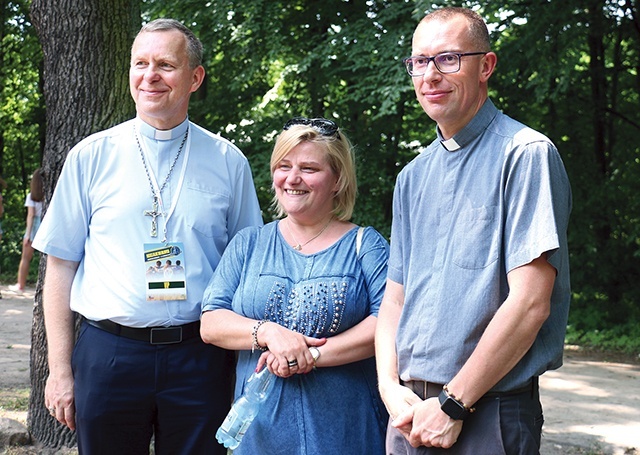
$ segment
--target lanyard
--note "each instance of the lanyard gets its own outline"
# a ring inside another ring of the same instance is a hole
[[[190,154],[191,142],[191,125],[189,124],[186,132],[187,136],[186,141],[183,161],[180,173],[177,187],[170,204],[168,214],[164,209],[164,203],[161,192],[170,179],[173,169],[174,162],[170,168],[169,172],[161,188],[158,184],[156,176],[151,166],[147,166],[148,158],[150,154],[147,148],[147,144],[144,139],[144,135],[139,136],[137,130],[133,130],[136,136],[136,140],[140,148],[145,168],[153,194],[154,202],[157,201],[160,215],[164,216],[163,238],[161,243],[166,243],[167,239],[168,227],[169,221],[175,210],[183,184]],[[180,151],[178,151],[175,162],[179,155]]]

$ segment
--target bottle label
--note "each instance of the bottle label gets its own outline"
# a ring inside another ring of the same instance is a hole
[[[245,420],[238,433],[237,439],[241,439],[245,434],[247,430],[252,422],[253,419],[249,419],[251,420]]]
[[[238,415],[235,409],[232,407],[223,423],[221,427],[224,431],[229,432],[238,418]]]
[[[235,408],[232,407],[223,423],[220,428],[239,441],[243,437],[254,418],[254,415],[246,415],[243,417],[239,416]]]

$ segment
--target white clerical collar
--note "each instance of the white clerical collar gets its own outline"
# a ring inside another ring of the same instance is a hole
[[[140,133],[142,135],[148,138],[163,141],[175,139],[184,135],[189,125],[188,117],[180,124],[174,128],[169,130],[159,130],[148,124],[138,117],[136,119],[136,127]]]
[[[461,148],[461,146],[456,142],[454,138],[449,138],[451,139],[441,141],[441,144],[450,152],[456,151],[457,150]]]

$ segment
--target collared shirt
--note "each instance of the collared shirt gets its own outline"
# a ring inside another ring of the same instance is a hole
[[[109,319],[130,327],[178,325],[198,320],[203,292],[230,239],[244,227],[262,225],[262,219],[248,162],[245,156],[230,142],[201,128],[187,120],[170,131],[159,131],[137,118],[88,137],[75,146],[69,153],[52,199],[33,244],[34,248],[58,258],[79,262],[71,293],[71,309],[92,320]],[[187,299],[175,301],[146,301],[144,244],[161,242],[167,218],[167,242],[182,242],[187,276]],[[162,193],[165,214],[174,209],[170,217],[158,217],[158,237],[150,236],[151,218],[143,213],[152,209],[153,196],[135,135],[136,130],[142,147],[146,152],[147,166],[162,186],[188,128],[188,138]]]
[[[397,333],[397,352],[401,379],[446,383],[455,376],[474,350],[485,329],[508,294],[507,273],[512,270],[529,263],[546,252],[557,273],[551,300],[551,314],[540,331],[531,349],[516,366],[493,390],[504,391],[521,387],[531,377],[560,366],[570,298],[569,267],[566,232],[571,206],[571,192],[565,169],[557,150],[548,138],[503,114],[488,100],[468,125],[446,142],[441,136],[400,172],[394,192],[393,220],[388,278],[404,285],[405,302]]]

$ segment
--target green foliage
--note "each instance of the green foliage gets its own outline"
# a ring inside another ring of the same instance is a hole
[[[505,113],[547,134],[557,144],[571,178],[574,202],[569,235],[574,296],[570,318],[570,335],[585,340],[612,336],[633,345],[633,324],[640,323],[640,141],[640,36],[636,3],[612,0],[531,2],[523,0],[492,2],[438,0],[359,1],[341,0],[220,0],[215,2],[146,0],[141,5],[144,20],[172,16],[188,24],[204,42],[207,79],[191,102],[190,119],[234,141],[249,158],[266,220],[270,219],[271,184],[269,158],[275,137],[286,120],[295,115],[322,116],[334,119],[356,146],[359,183],[359,195],[353,221],[373,226],[388,236],[391,222],[391,200],[396,173],[425,145],[435,139],[435,126],[417,104],[410,79],[400,61],[411,52],[411,36],[417,23],[427,10],[444,5],[468,6],[480,12],[489,23],[499,63],[490,83],[492,98]],[[24,228],[23,198],[29,175],[39,162],[38,126],[41,122],[38,83],[39,51],[24,12],[27,2],[9,2],[4,19],[2,82],[3,96],[0,114],[4,131],[4,174],[10,184],[5,221],[5,247],[15,259],[16,243]],[[6,269],[4,251],[0,263]]]
[[[566,341],[567,343],[605,351],[613,351],[637,355],[640,353],[640,327],[636,321],[623,324],[611,328],[599,329],[581,330],[575,327],[581,324],[580,315],[584,315],[587,319],[591,319],[593,315],[587,315],[580,312],[575,312],[572,319],[578,323],[576,325],[570,324],[567,329]]]
[[[500,106],[509,114],[549,135],[557,145],[564,159],[572,184],[574,205],[569,232],[573,288],[576,292],[570,315],[572,333],[611,346],[608,337],[621,337],[639,323],[640,277],[640,148],[637,139],[640,128],[639,98],[640,38],[637,25],[638,12],[630,2],[622,3],[611,0],[596,0],[591,2],[543,2],[533,9],[529,2],[519,1],[487,5],[482,12],[496,18],[495,39],[499,57],[498,70],[491,82]]]
[[[334,0],[320,2],[255,0],[251,2],[227,0],[209,4],[203,13],[188,22],[198,30],[207,50],[207,84],[201,98],[192,104],[191,117],[207,128],[220,132],[240,146],[250,160],[266,219],[270,218],[268,206],[272,196],[268,163],[274,139],[285,121],[296,115],[323,116],[334,119],[356,147],[360,194],[353,221],[378,227],[382,232],[389,233],[391,209],[390,204],[395,176],[400,168],[415,155],[417,145],[407,146],[417,136],[426,144],[434,136],[432,127],[426,136],[423,131],[416,135],[414,125],[406,120],[426,121],[413,100],[413,89],[399,61],[408,51],[414,20],[411,15],[415,7],[409,2],[349,2]],[[189,2],[178,4],[159,1],[147,1],[148,19],[167,14],[184,20],[194,17],[189,11]]]
[[[6,182],[6,188],[0,187],[4,200],[5,213],[1,220],[4,232],[0,247],[0,272],[3,277],[11,276],[10,282],[15,280],[21,253],[22,239],[24,233],[26,213],[24,204],[32,172],[41,165],[42,149],[40,141],[40,129],[44,127],[44,113],[41,99],[39,67],[42,60],[41,49],[28,17],[29,0],[4,2],[1,12],[3,22],[0,57],[2,61],[0,68],[0,133],[2,137],[0,153],[0,177]]]

